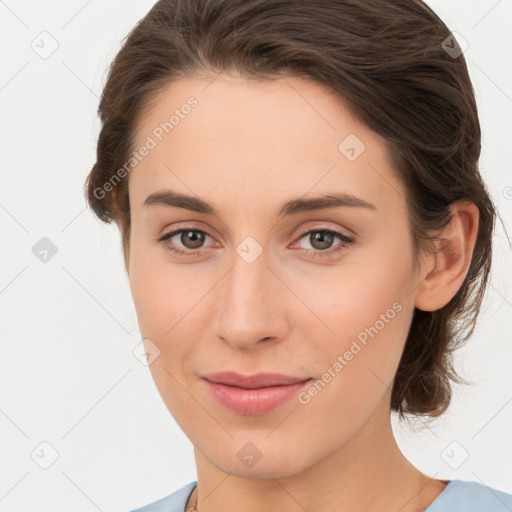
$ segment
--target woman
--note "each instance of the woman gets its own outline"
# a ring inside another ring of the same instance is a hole
[[[102,124],[95,163],[85,186],[91,209],[105,222],[115,221],[122,235],[125,263],[151,373],[167,407],[194,446],[198,479],[139,511],[388,510],[405,512],[459,510],[512,510],[512,495],[472,482],[438,480],[419,471],[401,454],[391,430],[390,413],[439,417],[450,403],[450,380],[460,381],[450,364],[451,353],[471,335],[486,287],[491,261],[491,242],[496,212],[479,174],[480,130],[475,99],[462,52],[446,25],[424,4],[416,0],[160,0],[133,30],[113,62],[99,108]]]

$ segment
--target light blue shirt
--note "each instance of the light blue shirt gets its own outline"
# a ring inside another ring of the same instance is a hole
[[[451,480],[444,490],[424,512],[512,512],[512,495],[495,489],[476,482],[471,482],[460,480]],[[185,505],[196,486],[197,480],[188,484],[166,497],[130,512],[185,512]]]

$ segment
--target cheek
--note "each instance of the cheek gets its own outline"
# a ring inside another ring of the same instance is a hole
[[[390,393],[401,356],[412,312],[399,301],[393,300],[397,297],[393,293],[385,297],[378,294],[376,298],[362,293],[339,301],[337,314],[325,319],[335,332],[335,336],[324,337],[314,351],[318,379],[307,391],[309,396],[303,396],[303,403],[311,403],[312,409],[306,407],[305,411],[313,411],[324,419],[324,423],[332,422],[333,427],[329,431],[333,437],[348,435],[351,430],[360,428],[370,417],[382,401],[386,393]],[[311,333],[311,326],[303,327],[310,330],[309,339],[319,339]]]
[[[311,317],[304,318],[298,329],[308,333],[305,338],[316,341],[316,352],[325,355],[321,360],[324,368],[337,376],[334,386],[342,392],[356,389],[360,399],[378,390],[385,391],[387,386],[391,386],[402,354],[413,313],[410,291],[411,284],[408,270],[411,263],[402,256],[402,260],[389,258],[387,267],[384,260],[381,265],[372,264],[347,267],[332,277],[330,283],[324,283],[321,294],[317,288],[308,287],[310,292],[306,293],[307,284],[303,284],[302,294],[308,298],[308,303],[322,321],[311,322]],[[318,336],[318,332],[324,332],[325,336]]]
[[[149,260],[148,251],[139,251],[134,247],[130,259],[130,268],[129,281],[132,296],[138,319],[139,328],[143,337],[157,340],[161,340],[166,332],[170,329],[175,322],[174,318],[178,313],[177,298],[184,293],[179,291],[179,285],[173,286],[174,281],[165,278],[165,269],[161,268],[161,263]]]
[[[135,225],[132,229],[130,245],[129,278],[131,292],[138,318],[141,334],[145,337],[161,339],[164,335],[175,322],[175,317],[179,315],[184,296],[189,296],[185,291],[178,273],[175,279],[170,273],[173,269],[166,260],[161,248],[155,246],[143,238],[143,232]]]
[[[168,265],[149,264],[143,254],[134,257],[130,282],[131,291],[138,319],[141,338],[151,340],[151,344],[145,343],[147,351],[155,350],[154,345],[158,346],[158,355],[149,366],[154,382],[164,402],[177,421],[184,421],[182,416],[187,409],[187,401],[190,397],[180,384],[185,382],[182,376],[191,374],[190,361],[190,354],[194,349],[191,339],[199,339],[198,326],[204,325],[197,317],[199,309],[194,307],[201,297],[201,292],[188,288],[179,275],[172,276]]]
[[[160,356],[150,367],[157,383],[170,377],[160,373],[164,366],[171,372],[183,372],[182,365],[188,364],[188,353],[195,350],[191,340],[200,340],[205,326],[204,296],[207,290],[213,286],[212,278],[199,272],[191,265],[172,265],[166,260],[165,255],[158,251],[141,248],[134,250],[131,259],[130,288],[138,319],[139,328],[143,338],[150,338],[160,349]],[[171,380],[166,384],[174,387]]]

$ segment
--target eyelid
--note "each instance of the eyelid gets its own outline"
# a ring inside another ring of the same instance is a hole
[[[176,227],[168,232],[166,233],[159,234],[155,239],[156,242],[164,242],[164,243],[168,241],[176,235],[180,233],[188,231],[199,232],[204,234],[212,239],[217,244],[215,237],[210,234],[209,232],[204,229],[200,229],[194,226],[190,225],[186,225],[182,227]],[[190,253],[194,252],[199,251],[206,248],[203,247],[196,250],[187,249]]]
[[[345,234],[343,229],[336,227],[324,226],[310,226],[302,228],[297,235],[295,235],[294,240],[291,245],[297,244],[305,235],[316,232],[328,232],[339,239],[340,243],[331,248],[325,250],[303,249],[305,253],[314,257],[323,257],[327,258],[353,244],[357,240],[355,236]],[[168,250],[183,255],[193,257],[208,249],[214,248],[219,244],[216,240],[206,229],[202,229],[192,224],[195,221],[184,221],[181,227],[179,222],[172,230],[167,233],[161,234],[154,240],[167,245],[171,239],[178,234],[187,231],[193,231],[200,232],[211,238],[214,242],[214,247],[201,247],[197,249],[187,249],[175,248],[174,244],[170,244]],[[352,233],[354,233],[350,230],[346,230]]]
[[[315,226],[309,226],[300,230],[297,235],[299,238],[303,235],[311,232],[320,231],[328,231],[332,232],[337,233],[341,236],[352,240],[353,236],[344,232],[342,228],[327,226],[328,225]],[[348,231],[350,230],[345,230]]]
[[[208,225],[200,221],[181,221],[170,224],[168,224],[159,231],[158,235],[159,237],[164,236],[172,232],[189,229],[190,230],[195,230],[204,232],[212,236],[209,232],[207,227],[201,227]],[[172,231],[166,232],[166,230],[170,228],[168,227],[172,227]]]
[[[347,228],[341,228],[324,225],[319,226],[313,225],[315,226],[310,226],[300,229],[295,238],[299,238],[312,231],[319,231],[323,230],[330,231],[337,233],[348,240],[353,241],[355,237],[355,233]],[[155,240],[159,241],[163,237],[168,237],[182,230],[191,230],[203,232],[215,240],[215,238],[207,229],[195,226],[195,221],[184,221],[173,225],[173,229],[167,233],[165,233],[167,226],[160,231],[158,236]]]

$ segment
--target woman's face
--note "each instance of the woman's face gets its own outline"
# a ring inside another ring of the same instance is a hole
[[[223,73],[215,78],[180,80],[170,85],[140,122],[135,147],[140,159],[129,175],[131,226],[128,272],[141,333],[150,356],[150,370],[169,411],[197,449],[213,466],[233,475],[256,477],[291,475],[312,466],[330,454],[370,440],[377,443],[389,418],[390,392],[414,311],[416,285],[404,190],[388,166],[384,140],[354,119],[340,100],[319,84],[296,78],[257,83]],[[243,375],[270,372],[311,379],[294,397],[265,412],[247,409],[235,411],[212,396],[204,374],[231,370]],[[194,198],[171,206],[172,201],[145,201],[151,194],[171,192]],[[325,195],[348,195],[358,199],[334,206],[311,201]],[[193,209],[199,199],[211,206],[200,211]],[[182,230],[162,242],[158,238]]]

